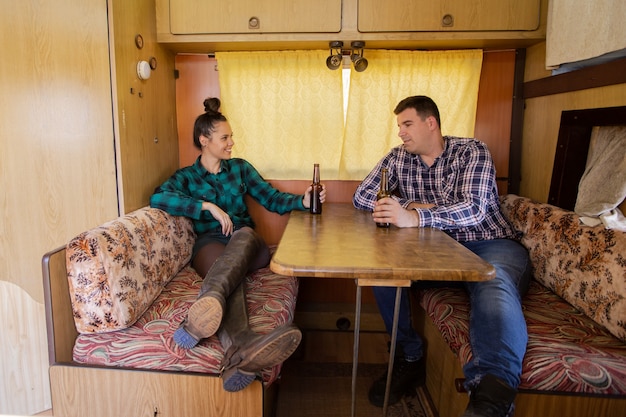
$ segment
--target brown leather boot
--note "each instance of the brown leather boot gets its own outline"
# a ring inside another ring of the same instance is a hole
[[[301,331],[294,324],[286,324],[278,327],[266,334],[260,334],[251,330],[249,326],[244,284],[242,283],[231,295],[228,301],[227,314],[218,333],[221,342],[225,350],[225,354],[222,364],[222,376],[224,389],[231,392],[238,391],[249,385],[263,369],[282,363],[297,349],[302,337]]]
[[[174,335],[174,341],[180,346],[187,349],[195,347],[200,340],[211,336],[216,333],[222,321],[226,300],[234,289],[240,284],[248,271],[249,266],[262,244],[260,238],[253,229],[245,227],[234,232],[223,253],[215,262],[204,278],[198,299],[190,307],[186,318]]]

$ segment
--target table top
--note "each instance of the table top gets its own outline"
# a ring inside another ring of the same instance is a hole
[[[495,275],[494,268],[442,231],[430,228],[378,228],[368,211],[358,210],[348,203],[325,203],[321,215],[314,215],[306,211],[292,211],[285,231],[270,264],[270,268],[276,273],[291,276],[329,278],[356,278],[359,285],[374,286],[410,286],[411,281],[418,280],[463,281],[479,281],[492,279]]]

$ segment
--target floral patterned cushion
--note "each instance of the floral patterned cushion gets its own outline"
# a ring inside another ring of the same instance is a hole
[[[191,223],[187,218],[173,216],[154,208],[145,207],[82,233],[71,240],[67,245],[66,256],[70,295],[76,327],[79,333],[93,333],[108,332],[126,328],[136,322],[159,295],[166,284],[189,262],[195,237]]]
[[[201,341],[199,345],[192,349],[183,349],[174,343],[172,335],[186,316],[188,308],[196,300],[203,279],[188,265],[170,281],[152,305],[135,324],[126,329],[115,332],[79,335],[74,346],[73,357],[75,361],[80,363],[128,368],[219,374],[224,351],[216,335]],[[279,326],[293,321],[298,288],[298,278],[276,275],[267,268],[262,268],[246,277],[245,285],[250,327],[258,333],[266,333]],[[282,365],[280,364],[262,371],[261,377],[265,384],[269,385],[278,378]]]
[[[533,279],[529,290],[523,301],[523,310],[527,324],[529,339],[523,365],[520,390],[563,392],[564,393],[585,393],[603,395],[626,395],[626,344],[613,337],[604,327],[600,326],[560,298],[547,288]],[[456,288],[439,288],[420,291],[420,304],[429,315],[447,343],[462,365],[470,361],[472,356],[469,340],[469,301],[466,291]]]
[[[597,323],[605,327],[619,339],[626,342],[626,233],[608,229],[602,226],[592,227],[582,225],[577,214],[551,205],[534,202],[530,199],[510,194],[501,198],[502,211],[515,228],[523,234],[521,242],[528,249],[533,267],[533,274],[536,279]]]

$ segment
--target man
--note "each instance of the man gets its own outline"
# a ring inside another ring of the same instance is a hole
[[[390,223],[398,227],[430,227],[442,230],[495,267],[497,276],[491,281],[461,283],[469,294],[471,303],[470,336],[473,358],[463,369],[466,379],[465,386],[470,393],[470,400],[463,417],[485,416],[502,417],[512,414],[527,341],[526,325],[521,307],[521,298],[527,288],[530,275],[530,264],[526,249],[515,240],[515,232],[500,212],[494,164],[487,147],[476,139],[442,136],[439,111],[434,101],[427,96],[413,96],[402,100],[394,110],[403,144],[394,148],[379,162],[358,187],[353,197],[355,208],[373,211],[373,220],[378,223]],[[423,340],[412,328],[408,292],[404,290],[401,300],[397,342],[399,355],[392,371],[389,404],[399,401],[406,390],[424,383]],[[395,288],[373,287],[377,304],[388,331],[392,328]],[[386,374],[370,387],[369,398],[374,405],[383,406]],[[390,197],[376,201],[382,168],[388,168]],[[416,282],[414,286],[433,284]]]

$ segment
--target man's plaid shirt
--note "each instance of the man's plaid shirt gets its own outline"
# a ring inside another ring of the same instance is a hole
[[[376,201],[376,195],[379,188],[381,169],[386,166],[389,170],[389,188],[394,197],[405,209],[412,202],[435,204],[432,209],[416,209],[419,215],[420,227],[429,227],[441,229],[460,242],[515,237],[515,233],[500,211],[494,163],[486,145],[479,140],[446,136],[444,140],[444,151],[429,168],[419,156],[407,152],[403,145],[393,148],[372,170],[357,189],[353,198],[354,206],[359,209],[372,210]]]

